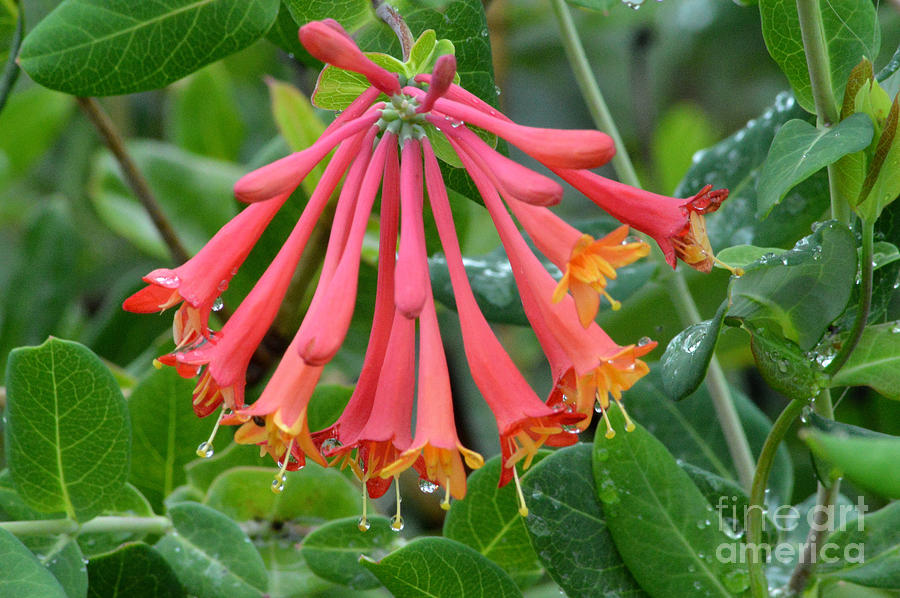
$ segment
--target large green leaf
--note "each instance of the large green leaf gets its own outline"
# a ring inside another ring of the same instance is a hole
[[[390,520],[383,517],[369,517],[370,528],[362,533],[358,527],[358,517],[350,517],[330,522],[318,528],[304,538],[301,550],[303,557],[311,570],[323,579],[355,589],[370,589],[381,585],[377,578],[360,563],[360,556],[364,555],[371,560],[379,560],[404,543],[399,534],[391,528]]]
[[[234,86],[231,76],[222,63],[217,63],[196,72],[181,84],[173,86],[170,128],[172,138],[178,146],[192,153],[220,160],[235,160],[238,156],[244,136],[244,122],[236,102]]]
[[[670,399],[680,400],[696,391],[705,378],[728,307],[728,302],[724,300],[713,318],[690,326],[675,336],[667,346],[661,361],[663,382]]]
[[[362,556],[362,562],[391,592],[397,598],[418,598],[424,596],[439,596],[443,598],[481,598],[487,596],[494,598],[518,597],[522,595],[514,583],[501,568],[468,546],[447,538],[430,537],[420,537],[377,562]]]
[[[310,568],[303,556],[295,538],[273,538],[266,542],[261,542],[257,539],[256,545],[266,565],[269,576],[268,594],[270,598],[306,598],[336,587],[332,583],[316,575]]]
[[[22,174],[47,152],[58,137],[74,109],[75,103],[71,97],[36,86],[9,95],[7,106],[0,112],[0,130],[4,131],[0,139],[0,154],[8,164],[8,176],[14,177]],[[4,180],[2,169],[0,169],[0,181]]]
[[[608,528],[626,565],[645,591],[655,597],[702,595],[727,597],[741,595],[750,584],[746,565],[720,558],[721,547],[733,544],[735,551],[740,550],[738,543],[725,533],[726,526],[666,448],[640,425],[634,431],[618,433],[610,439],[601,434],[596,434],[593,457],[594,476]],[[618,409],[609,411],[615,428],[624,430],[624,420]]]
[[[891,498],[900,498],[900,479],[895,474],[897,461],[900,461],[900,437],[882,435],[875,437],[853,436],[837,433],[826,433],[813,429],[803,432],[802,437],[816,456],[832,464],[834,469],[833,477],[843,475],[855,484],[883,496]]]
[[[863,56],[873,60],[877,57],[880,44],[880,33],[874,5],[864,0],[831,0],[817,4],[821,15],[824,39],[827,47],[828,67],[831,77],[832,90],[840,106],[846,80],[853,69]],[[759,0],[763,36],[770,54],[786,75],[801,106],[812,114],[816,113],[801,32],[796,2],[788,0]]]
[[[497,487],[501,466],[501,456],[495,456],[468,477],[466,498],[454,502],[444,521],[443,535],[471,547],[504,569],[521,588],[532,584],[542,575],[542,567],[529,540],[524,520],[519,513],[514,484],[509,484],[501,488]]]
[[[13,483],[29,507],[45,512],[65,511],[72,518],[84,521],[98,514],[122,491],[128,474],[130,447],[130,429],[125,402],[117,383],[108,369],[88,348],[76,343],[52,338],[40,346],[16,349],[10,354],[7,371],[8,403],[8,419],[6,429],[7,456]]]
[[[5,530],[0,529],[0,561],[4,565],[0,570],[0,595],[21,598],[69,598],[60,584],[50,571],[42,565],[34,555],[14,536]]]
[[[163,538],[154,546],[173,569],[181,583],[190,594],[212,598],[262,598],[267,585],[267,576],[262,558],[249,539],[234,521],[212,509],[196,503],[185,502],[172,506],[168,511],[175,529]]]
[[[725,321],[736,319],[753,329],[760,327],[795,342],[802,350],[808,351],[816,344],[829,324],[843,312],[848,302],[856,274],[857,264],[856,241],[845,225],[832,221],[819,226],[813,234],[800,240],[792,250],[782,253],[780,257],[765,258],[748,267],[744,275],[731,281],[730,288],[731,307]]]
[[[88,572],[90,585],[88,598],[105,598],[123,596],[134,598],[181,598],[185,596],[185,592],[172,569],[163,557],[152,547],[144,543],[128,543],[112,552],[91,559],[88,565]]]
[[[350,516],[359,511],[359,493],[350,481],[336,469],[324,469],[312,462],[300,471],[286,473],[285,489],[280,493],[275,493],[270,490],[277,468],[239,467],[228,470],[213,481],[203,502],[237,521],[259,520],[272,521],[291,521],[307,525],[311,525],[334,519]]]
[[[750,331],[751,337],[750,347],[760,375],[774,389],[791,399],[807,400],[816,397],[822,388],[827,387],[828,382],[819,362],[825,358],[817,358],[814,352],[804,353],[795,343],[760,327]]]
[[[893,589],[900,588],[900,536],[897,532],[900,528],[900,502],[895,502],[871,514],[859,513],[856,518],[838,522],[844,524],[827,537],[824,546],[828,546],[826,557],[816,568],[816,576],[824,580],[835,579],[848,581],[865,586]]]
[[[276,18],[279,6],[278,0],[168,0],[157,2],[134,2],[130,0],[65,0],[30,32],[23,44],[20,55],[20,65],[35,81],[47,87],[75,95],[92,96],[121,94],[160,88],[208,64],[244,48],[265,34]]]
[[[77,542],[73,539],[64,536],[57,539],[53,546],[48,550],[37,553],[38,560],[48,568],[63,588],[69,598],[86,598],[88,591],[88,575],[84,557]]]
[[[848,360],[832,379],[832,384],[836,386],[869,386],[888,398],[900,399],[900,322],[890,322],[882,324],[866,326],[859,342]]]
[[[177,234],[191,252],[197,252],[235,213],[232,188],[235,181],[244,173],[243,169],[229,163],[195,155],[158,141],[142,140],[129,143],[128,149],[137,166],[146,177],[161,206],[171,220]],[[100,217],[110,228],[130,241],[141,250],[159,258],[167,258],[169,253],[152,221],[124,181],[116,161],[108,151],[102,151],[95,160],[88,193]]]
[[[591,459],[592,448],[590,444],[580,443],[555,452],[528,471],[522,480],[523,490],[529,510],[525,523],[534,549],[550,575],[570,598],[604,595],[610,598],[630,596],[635,597],[645,596],[626,568],[617,551],[607,527],[603,511],[597,498],[593,477]]]
[[[154,369],[135,388],[128,402],[133,435],[131,483],[141,490],[157,508],[161,508],[163,499],[176,487],[186,482],[184,465],[196,458],[196,448],[208,435],[213,422],[201,420],[194,414],[190,399],[194,384],[192,380],[182,378],[171,367],[158,370]]]
[[[866,114],[854,114],[833,127],[826,129],[819,129],[803,120],[797,119],[789,121],[778,130],[760,174],[757,203],[757,215],[764,219],[791,188],[824,167],[837,161],[842,156],[865,149],[871,143],[874,131],[871,119]]]

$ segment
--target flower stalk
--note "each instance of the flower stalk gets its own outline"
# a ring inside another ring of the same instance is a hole
[[[0,528],[18,536],[50,535],[55,534],[73,534],[111,532],[121,532],[142,533],[158,535],[164,534],[173,526],[169,518],[162,516],[143,517],[127,516],[98,516],[82,524],[68,518],[26,521],[14,521],[0,522]]]

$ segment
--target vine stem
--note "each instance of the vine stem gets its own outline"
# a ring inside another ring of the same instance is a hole
[[[570,12],[564,0],[550,0],[561,30],[561,39],[580,90],[597,127],[610,135],[616,145],[616,152],[612,159],[613,166],[623,182],[640,189],[641,184],[591,68]],[[721,367],[714,355],[708,369],[707,386],[741,484],[745,488],[750,488],[753,477],[753,457],[744,431],[734,405],[730,390]],[[681,272],[676,270],[667,277],[670,293],[685,326],[701,322],[701,316]],[[662,264],[661,254],[653,252],[655,259]]]
[[[176,263],[182,263],[188,260],[190,255],[178,237],[168,218],[155,197],[146,180],[128,153],[121,137],[112,121],[94,98],[77,97],[79,105],[95,127],[118,162],[127,182],[150,217]]]
[[[794,420],[798,417],[807,403],[803,400],[797,399],[790,402],[776,420],[765,441],[758,460],[751,488],[745,526],[747,531],[746,556],[750,577],[750,586],[753,598],[765,598],[769,595],[768,586],[760,556],[763,515],[765,507],[765,494],[772,465],[778,448]]]
[[[164,534],[171,528],[172,524],[168,518],[163,516],[142,517],[126,516],[99,516],[80,525],[75,521],[69,518],[44,520],[0,522],[0,528],[18,536],[87,533],[110,532],[135,532],[151,534]]]
[[[392,29],[398,38],[401,45],[403,60],[408,62],[414,41],[412,33],[400,13],[392,6],[383,0],[372,0],[376,15]]]

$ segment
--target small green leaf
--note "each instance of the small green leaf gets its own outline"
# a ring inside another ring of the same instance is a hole
[[[840,107],[845,81],[862,56],[873,60],[877,57],[880,44],[880,33],[874,5],[856,0],[833,0],[819,5],[833,91]],[[785,0],[760,0],[759,4],[763,34],[769,53],[787,77],[801,106],[810,113],[816,114],[796,3]]]
[[[454,502],[444,521],[443,536],[471,547],[501,567],[522,588],[537,582],[542,573],[542,567],[529,540],[524,518],[519,515],[515,488],[512,483],[498,489],[497,482],[500,478],[501,458],[497,455],[468,477],[466,497],[462,500]]]
[[[322,2],[318,0],[283,0],[295,22],[301,25],[314,20],[319,20],[330,18],[337,20],[346,30],[352,33],[364,24],[376,18],[368,0],[347,0],[339,2]]]
[[[598,433],[595,438],[593,460],[595,482],[608,527],[625,564],[645,591],[656,598],[698,595],[731,597],[741,595],[749,585],[749,576],[745,565],[719,558],[723,546],[734,545],[734,551],[740,550],[739,543],[724,533],[725,526],[717,514],[665,447],[639,424],[632,433],[620,432],[611,440]],[[624,420],[619,410],[613,409],[609,414],[616,429],[624,430]]]
[[[335,469],[324,469],[313,463],[308,463],[304,469],[294,472],[286,472],[285,490],[277,494],[271,491],[272,480],[277,472],[277,468],[245,467],[233,468],[218,476],[209,488],[204,503],[237,521],[260,519],[268,521],[291,521],[311,525],[355,514],[359,509],[359,492],[347,478]]]
[[[316,107],[326,110],[343,110],[354,100],[371,86],[368,80],[362,74],[342,69],[329,65],[322,70],[317,81],[315,90],[311,99]],[[406,74],[406,65],[391,55],[378,52],[365,52],[366,56],[375,63],[391,72],[402,73]]]
[[[521,592],[501,568],[468,546],[447,538],[431,537],[420,537],[377,562],[362,557],[362,564],[369,569],[396,598],[418,598],[422,596],[439,596],[443,598],[481,598],[487,596],[494,598],[521,597]]]
[[[162,538],[155,547],[172,568],[188,593],[209,598],[261,598],[267,586],[267,576],[262,558],[249,539],[235,522],[215,510],[196,503],[185,502],[173,506],[168,510],[175,530]]]
[[[325,125],[317,115],[309,99],[298,89],[291,84],[271,79],[267,79],[271,100],[272,112],[280,133],[287,142],[291,150],[295,152],[306,149],[317,140],[325,129]],[[324,171],[324,165],[328,162],[323,162],[311,171],[302,181],[301,185],[307,195],[311,195],[315,189]]]
[[[60,537],[49,550],[40,552],[36,555],[41,563],[48,568],[63,588],[68,598],[86,598],[88,591],[88,574],[83,555],[77,542],[72,538]]]
[[[89,557],[113,550],[120,545],[126,542],[143,540],[146,534],[137,532],[126,531],[120,531],[81,533],[77,538],[79,546],[85,555]],[[104,516],[150,517],[154,515],[153,509],[145,497],[132,485],[126,484],[124,490],[99,515]],[[133,459],[131,464],[135,464]]]
[[[826,538],[824,546],[828,546],[829,560],[823,559],[816,569],[816,577],[823,580],[837,579],[851,582],[865,586],[892,589],[900,588],[900,536],[896,533],[900,526],[900,502],[894,502],[871,514],[859,513],[856,518],[841,522],[842,526]]]
[[[877,437],[847,436],[843,434],[830,434],[811,429],[803,432],[801,436],[817,456],[833,464],[837,476],[842,474],[855,484],[876,493],[889,498],[900,498],[900,479],[894,474],[900,455],[900,437],[886,435]]]
[[[366,532],[361,532],[358,527],[358,517],[350,517],[330,522],[318,528],[304,538],[301,550],[303,557],[313,573],[326,580],[358,590],[375,588],[382,584],[360,561],[361,554],[376,562],[403,544],[401,537],[397,532],[391,529],[390,521],[383,517],[369,517],[370,527]]]
[[[522,480],[523,490],[529,510],[525,523],[534,549],[550,575],[570,598],[599,596],[645,596],[626,568],[617,551],[607,527],[603,511],[597,499],[591,464],[592,447],[588,444],[581,443],[558,450],[528,471]]]
[[[39,560],[14,536],[0,527],[0,562],[4,563],[0,571],[0,595],[21,598],[69,598],[60,584],[51,572],[41,564]]]
[[[170,218],[177,233],[190,251],[196,252],[236,213],[232,189],[234,182],[244,174],[244,169],[232,164],[188,153],[168,144],[149,140],[129,142],[128,151],[138,167],[145,175],[161,206]],[[113,230],[127,239],[140,249],[158,258],[168,258],[169,254],[158,231],[128,185],[124,181],[117,163],[109,152],[103,151],[95,158],[88,194],[101,219]]]
[[[193,411],[190,399],[194,384],[192,380],[182,378],[171,367],[158,370],[153,369],[134,390],[128,401],[133,436],[131,482],[142,491],[156,508],[160,509],[164,498],[176,487],[187,482],[183,466],[196,458],[196,449],[200,442],[206,439],[213,423],[197,418]]]
[[[712,319],[690,326],[675,336],[669,343],[661,360],[663,382],[670,399],[680,400],[696,391],[705,378],[708,367],[713,355],[718,337],[728,306],[727,299],[721,305]]]
[[[803,120],[795,119],[784,124],[776,134],[760,175],[757,202],[757,217],[766,218],[774,206],[778,204],[790,189],[816,172],[846,155],[863,150],[871,143],[874,131],[871,119],[866,114],[854,114],[833,127],[826,129],[819,129]]]
[[[128,474],[130,447],[130,429],[125,401],[111,373],[89,349],[77,343],[51,338],[40,346],[16,349],[10,355],[7,370],[8,404],[8,420],[6,428],[7,456],[13,483],[29,507],[45,512],[64,511],[77,521],[86,521],[101,512],[122,490]]]
[[[735,245],[724,249],[717,254],[717,259],[724,263],[736,268],[745,268],[754,262],[764,259],[769,259],[784,252],[782,248],[763,247],[759,247],[752,245]],[[715,267],[723,268],[725,267],[715,263]]]
[[[20,65],[36,81],[46,87],[81,96],[115,95],[160,88],[213,62],[248,46],[266,33],[276,18],[279,6],[279,0],[170,0],[148,3],[125,0],[65,0],[30,32],[23,44],[20,55]]]
[[[888,398],[900,400],[900,322],[889,322],[887,323],[867,326],[858,344],[843,367],[836,373],[832,380],[832,386],[869,386]]]
[[[828,325],[843,312],[848,302],[856,275],[857,263],[856,241],[845,225],[832,221],[822,225],[811,235],[802,239],[790,250],[777,257],[762,260],[747,268],[743,276],[731,279],[730,288],[731,307],[726,320],[737,319],[752,328],[763,327],[775,335],[781,335],[795,342],[804,351],[811,349],[821,337]]]
[[[181,598],[185,596],[185,592],[172,569],[163,557],[152,547],[144,543],[137,542],[124,545],[114,551],[91,559],[88,565],[88,574],[90,584],[88,598],[105,598],[123,596],[134,598]]]
[[[809,399],[818,395],[821,389],[828,385],[827,379],[816,361],[810,358],[793,342],[772,334],[761,328],[755,331],[751,330],[751,350],[760,373],[771,387],[791,399]]]

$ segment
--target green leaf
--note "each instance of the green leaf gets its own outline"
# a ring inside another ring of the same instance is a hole
[[[863,150],[871,143],[874,131],[871,119],[866,114],[855,114],[829,129],[819,129],[803,120],[797,119],[785,123],[776,134],[760,176],[757,203],[757,216],[764,219],[790,189],[819,170],[837,161],[842,156]]]
[[[894,201],[900,193],[900,135],[897,135],[900,118],[900,94],[897,95],[892,105],[881,136],[879,140],[860,192],[859,204],[855,209],[865,220],[873,221],[879,217],[884,207]]]
[[[518,597],[522,595],[514,583],[501,568],[468,546],[447,538],[429,537],[420,537],[377,562],[362,557],[362,564],[369,569],[396,598],[417,598],[423,596],[439,596],[443,598],[472,598],[488,596],[495,598]]]
[[[236,102],[232,80],[227,69],[219,62],[196,72],[184,81],[172,87],[171,137],[178,146],[192,153],[220,160],[235,160],[238,156],[245,133],[243,119]]]
[[[690,596],[701,592],[709,596],[740,596],[749,585],[749,575],[745,566],[719,558],[723,546],[733,545],[736,552],[739,544],[724,533],[725,525],[665,447],[639,424],[634,431],[617,433],[612,439],[596,434],[593,455],[594,477],[608,527],[624,562],[645,591],[653,597]],[[619,411],[614,409],[609,414],[616,429],[624,430],[624,420]]]
[[[359,511],[359,492],[349,480],[337,470],[326,469],[309,462],[302,470],[287,473],[284,491],[278,494],[271,491],[272,480],[277,472],[277,468],[247,467],[232,468],[216,478],[207,492],[204,503],[237,521],[260,519],[268,521],[292,521],[306,525],[313,525],[329,520],[353,515]]]
[[[74,109],[75,103],[71,97],[35,86],[10,95],[6,106],[0,114],[0,129],[4,132],[0,139],[0,152],[8,159],[10,177],[20,176],[48,151],[59,135]]]
[[[336,20],[348,31],[352,33],[365,24],[376,18],[368,0],[346,0],[339,2],[322,2],[318,0],[283,0],[295,22],[302,25],[310,21],[331,18]]]
[[[111,373],[89,349],[77,343],[51,338],[40,346],[16,349],[10,355],[7,368],[8,418],[6,429],[7,456],[13,483],[25,502],[34,509],[48,513],[64,511],[73,519],[85,521],[100,513],[122,490],[128,474],[130,447],[130,429],[125,401]]]
[[[114,551],[91,559],[88,565],[88,573],[90,584],[88,598],[106,598],[122,596],[133,598],[180,598],[185,596],[185,592],[172,569],[163,557],[152,547],[144,543],[129,543]]]
[[[401,537],[391,526],[390,519],[379,517],[369,517],[370,527],[366,532],[361,532],[358,527],[358,517],[351,517],[330,522],[318,528],[304,538],[301,550],[302,555],[312,572],[322,578],[334,583],[361,590],[378,587],[382,584],[360,561],[360,556],[364,555],[370,560],[378,561],[403,544]]]
[[[333,584],[315,575],[301,554],[300,546],[296,544],[295,539],[290,537],[272,539],[264,543],[257,541],[256,545],[266,565],[269,575],[268,595],[272,598],[306,598],[336,588]],[[354,565],[359,566],[355,561]]]
[[[40,552],[36,555],[41,563],[48,568],[63,588],[68,598],[86,598],[88,591],[88,574],[83,555],[77,542],[70,538],[63,536],[56,540],[54,544],[49,550]]]
[[[194,384],[192,380],[182,378],[171,367],[158,370],[153,369],[134,390],[128,401],[133,436],[131,482],[142,491],[156,508],[160,510],[164,498],[176,487],[184,484],[187,480],[184,470],[185,465],[196,458],[196,448],[201,441],[205,440],[213,423],[197,418],[193,411],[190,399]]]
[[[20,55],[20,66],[40,85],[75,95],[88,96],[115,95],[160,88],[211,63],[248,46],[266,33],[276,18],[279,5],[278,0],[167,0],[163,2],[137,3],[127,0],[65,0],[30,32],[23,44]]]
[[[244,173],[244,169],[231,164],[191,154],[161,142],[148,140],[130,142],[127,149],[139,169],[145,175],[161,206],[172,222],[175,231],[191,252],[197,252],[236,212],[232,189],[234,182]],[[103,151],[95,158],[88,194],[101,219],[113,230],[147,253],[161,259],[169,258],[168,251],[153,223],[122,177],[117,163],[109,151]]]
[[[800,350],[796,344],[779,336],[771,334],[764,329],[750,330],[751,338],[750,347],[760,373],[767,383],[774,389],[791,399],[809,399],[817,396],[821,389],[828,386],[828,382],[817,360]]]
[[[19,67],[15,59],[18,53],[24,33],[25,23],[24,11],[19,7],[19,0],[11,0],[0,9],[0,64],[4,65],[0,75],[0,112],[2,110],[19,74]]]
[[[826,538],[824,546],[828,546],[829,560],[823,559],[816,569],[816,578],[824,580],[844,580],[865,586],[892,589],[900,588],[900,536],[896,533],[900,526],[900,502],[894,502],[870,515],[859,513],[856,518],[846,521],[843,525]]]
[[[298,36],[299,23],[295,22],[288,9],[288,2],[282,0],[276,20],[266,36],[268,40],[276,45],[295,59],[305,64],[312,66],[318,66],[321,64],[311,57],[299,41]]]
[[[4,563],[0,571],[0,595],[11,596],[18,598],[69,598],[60,584],[50,571],[42,565],[36,557],[14,536],[0,527],[0,562]]]
[[[309,430],[322,430],[332,425],[343,412],[351,397],[354,389],[352,386],[346,386],[335,384],[320,384],[315,388],[307,409],[307,418]]]
[[[737,319],[752,329],[761,327],[795,342],[804,351],[811,349],[821,337],[828,325],[843,312],[849,299],[856,275],[857,263],[856,241],[845,225],[832,221],[818,227],[814,233],[798,241],[794,248],[778,257],[763,259],[747,268],[743,276],[731,280],[729,292],[732,303],[726,321]]]
[[[539,579],[542,573],[542,567],[530,542],[524,519],[519,515],[515,488],[512,483],[498,489],[497,482],[500,478],[501,458],[497,455],[468,477],[466,497],[453,503],[444,521],[443,536],[471,547],[501,567],[521,588],[531,585]]]
[[[344,70],[328,64],[322,71],[317,81],[315,90],[311,99],[314,105],[320,109],[336,111],[345,109],[354,100],[371,86],[365,76],[356,72]],[[391,72],[407,74],[405,64],[393,56],[378,52],[365,52],[366,56],[376,64]]]
[[[83,533],[79,534],[77,538],[80,547],[84,554],[88,557],[113,550],[123,543],[144,540],[146,533],[126,531],[118,531]],[[132,485],[126,484],[124,491],[117,496],[99,515],[104,516],[150,517],[154,515],[152,507],[145,497]],[[133,458],[132,465],[136,464]]]
[[[880,44],[880,34],[874,5],[865,1],[853,0],[832,0],[827,3],[819,3],[832,88],[839,107],[847,77],[863,56],[873,60],[877,57]],[[768,51],[787,77],[801,106],[810,113],[816,114],[796,4],[788,0],[759,0],[763,35]]]
[[[800,435],[815,454],[833,465],[837,475],[843,475],[855,484],[883,496],[890,498],[900,498],[900,478],[893,474],[900,456],[900,437],[889,436],[875,437],[848,436],[841,434],[829,434],[816,430],[807,430]]]
[[[715,130],[715,125],[703,110],[696,104],[689,102],[680,102],[666,109],[654,131],[651,146],[654,167],[661,192],[668,194],[674,190],[684,174],[691,166],[692,157],[695,152],[716,142],[721,136]],[[613,4],[612,0],[608,0],[609,4]]]
[[[843,367],[832,378],[832,386],[869,386],[888,398],[900,400],[900,322],[889,322],[884,324],[866,326],[858,344]]]
[[[267,576],[262,559],[250,540],[234,521],[214,510],[196,503],[185,502],[172,506],[168,511],[175,529],[160,540],[155,547],[172,568],[188,593],[209,598],[225,598],[262,597],[267,585]]]
[[[728,445],[719,427],[710,425],[711,415],[716,412],[705,383],[694,394],[679,402],[671,402],[664,391],[657,368],[638,382],[634,387],[625,393],[625,404],[633,419],[646,427],[676,458],[732,481],[737,481],[736,470],[729,457]],[[754,456],[758,455],[772,425],[769,420],[750,399],[736,389],[732,388],[733,400]],[[793,486],[793,474],[791,460],[785,447],[779,447],[770,476],[772,500],[779,503],[790,499]]]
[[[197,459],[187,465],[185,469],[189,483],[196,488],[205,493],[213,482],[218,476],[231,468],[240,466],[261,467],[271,464],[271,460],[260,457],[258,446],[242,445],[232,442],[223,451],[217,451],[211,459]]]
[[[529,510],[525,523],[534,549],[550,575],[570,598],[598,596],[645,596],[624,565],[616,549],[607,527],[603,511],[597,499],[591,464],[592,445],[581,443],[555,452],[528,471],[522,480],[523,490]]]
[[[274,79],[267,79],[271,98],[272,112],[280,133],[287,142],[291,150],[295,152],[306,149],[317,140],[325,129],[324,123],[320,120],[308,98],[298,89],[291,84],[278,81]],[[327,162],[323,162],[314,168],[302,181],[301,185],[307,195],[311,195],[315,189],[324,171],[324,167]]]
[[[674,400],[680,400],[696,391],[705,378],[709,364],[713,356],[716,344],[728,306],[727,299],[720,306],[713,318],[690,326],[675,336],[669,343],[661,360],[663,383],[670,398]]]
[[[763,247],[759,247],[752,245],[735,245],[724,249],[717,254],[717,258],[724,263],[736,268],[745,268],[754,262],[764,258],[767,260],[784,252],[782,248]],[[714,267],[725,268],[716,263]]]

